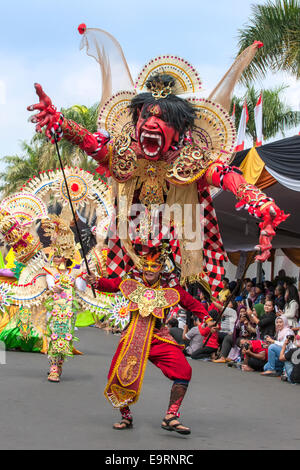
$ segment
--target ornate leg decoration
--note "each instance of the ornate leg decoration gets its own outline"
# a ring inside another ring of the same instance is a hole
[[[167,411],[161,427],[166,430],[173,431],[177,432],[181,434],[190,434],[191,429],[182,425],[177,418],[181,415],[178,412],[183,400],[187,390],[189,382],[184,380],[180,381],[180,380],[174,382],[171,390],[169,406]]]
[[[59,377],[62,375],[62,371],[64,360],[63,356],[60,356],[57,361],[57,365],[58,369]]]
[[[53,357],[50,357],[49,359],[50,365],[50,369],[48,377],[48,381],[55,382],[59,382],[60,380],[60,376],[58,363],[58,359]]]
[[[133,426],[132,421],[133,423],[133,419],[130,408],[127,406],[123,408],[120,408],[121,416],[122,418],[120,422],[113,425],[113,428],[117,430],[120,430],[132,428]]]

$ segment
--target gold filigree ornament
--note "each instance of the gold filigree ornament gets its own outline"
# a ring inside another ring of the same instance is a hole
[[[209,159],[214,162],[219,161],[224,164],[224,163],[229,164],[233,154],[236,140],[236,132],[235,127],[231,118],[227,111],[220,105],[209,100],[205,99],[188,98],[187,100],[192,104],[196,112],[196,118],[194,127],[191,133],[193,144],[208,154],[209,151]]]
[[[171,76],[175,79],[175,84],[171,90],[166,87],[162,87],[159,89],[152,90],[154,98],[164,98],[171,93],[178,95],[188,93],[197,93],[201,88],[201,80],[195,68],[188,62],[184,59],[173,55],[163,55],[155,58],[145,65],[139,75],[135,83],[135,89],[138,91],[149,91],[146,86],[146,83],[150,76],[158,73],[161,74],[167,74]]]
[[[185,145],[179,155],[173,163],[169,169],[166,176],[169,181],[174,184],[181,185],[185,184],[189,184],[199,179],[204,173],[212,162],[212,158],[211,153],[200,149],[198,146],[190,145]]]
[[[151,206],[153,204],[164,204],[164,194],[167,192],[166,177],[167,170],[169,166],[166,162],[160,161],[154,162],[144,159],[138,160],[138,168],[136,174],[138,177],[137,188],[142,187],[140,194],[140,199],[143,204],[147,206]]]
[[[132,99],[136,96],[136,92],[132,91],[123,91],[114,95],[108,100],[107,100],[103,106],[99,111],[98,120],[98,127],[106,130],[110,135],[114,139],[121,135],[130,136],[134,132],[134,128],[129,111],[129,106]]]
[[[128,180],[132,177],[138,166],[137,161],[137,157],[133,149],[129,147],[131,139],[126,136],[121,135],[117,138],[113,151],[111,148],[109,163],[109,167],[112,175],[116,181],[122,183]]]

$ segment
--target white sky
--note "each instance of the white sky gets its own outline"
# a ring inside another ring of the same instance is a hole
[[[33,86],[34,82],[41,83],[47,93],[58,108],[71,106],[75,104],[91,105],[100,100],[100,72],[97,63],[78,48],[81,38],[77,31],[77,26],[84,21],[88,27],[97,27],[108,31],[115,36],[122,46],[134,79],[139,69],[155,55],[171,53],[183,57],[196,67],[202,79],[204,98],[209,93],[230,66],[237,51],[237,32],[247,21],[251,12],[251,5],[265,3],[264,1],[246,0],[215,0],[211,2],[204,0],[153,0],[149,2],[114,0],[104,2],[99,0],[52,0],[48,3],[37,0],[11,0],[5,3],[1,0],[0,9],[1,25],[0,60],[0,171],[4,169],[1,160],[4,155],[19,153],[19,140],[30,140],[34,133],[34,126],[28,122],[29,112],[25,109],[28,105],[37,102]],[[300,109],[300,84],[287,75],[277,74],[269,77],[262,83],[254,83],[257,88],[272,86],[283,83],[289,84],[290,88],[285,92],[285,100],[295,109]],[[292,130],[286,136],[296,134],[299,130]],[[241,89],[235,92],[242,93]]]

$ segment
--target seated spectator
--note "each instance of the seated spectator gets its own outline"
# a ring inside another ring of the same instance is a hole
[[[230,296],[229,283],[229,279],[225,277],[224,277],[222,281],[223,283],[223,289],[219,292],[218,299],[218,300],[224,304],[229,296]]]
[[[207,292],[203,289],[200,286],[198,289],[198,294],[196,298],[202,303],[206,310],[208,310],[209,304],[209,296]]]
[[[186,313],[184,309],[180,309],[177,314],[178,323],[178,327],[184,329],[185,326],[187,322],[186,319]]]
[[[286,374],[287,381],[291,383],[300,383],[300,336],[297,335],[294,343],[291,336],[286,338],[282,347],[279,358],[280,361],[284,361],[284,366]]]
[[[283,310],[285,305],[285,301],[284,297],[285,293],[285,290],[282,285],[278,284],[275,289],[275,293],[274,291],[275,297],[275,303],[276,311]]]
[[[268,350],[265,344],[260,340],[251,340],[240,338],[237,341],[237,346],[241,348],[241,354],[243,361],[242,370],[249,372],[252,371],[262,371],[265,364],[266,364],[268,357]]]
[[[276,277],[275,278],[275,282],[277,286],[278,284],[283,286],[284,283],[286,278],[286,274],[284,269],[280,269],[278,273]]]
[[[234,290],[235,290],[237,286],[237,282],[235,281],[231,281],[228,286],[228,287],[230,291],[231,294]]]
[[[233,348],[235,347],[238,338],[256,339],[256,327],[250,321],[247,314],[245,306],[241,306],[238,310],[238,317],[235,324],[233,334],[227,334],[223,340],[219,359],[213,360],[214,363],[222,363],[231,362],[233,359],[233,357],[229,358]],[[239,355],[239,353],[236,354]]]
[[[249,294],[248,293],[247,299],[250,299],[252,301],[253,305],[255,301],[257,296],[255,286],[254,286],[252,287],[251,288]]]
[[[259,303],[263,304],[265,301],[265,294],[264,287],[262,283],[258,283],[260,284],[256,284],[255,289],[255,297],[254,301],[252,298],[254,304],[259,304]]]
[[[249,296],[251,289],[254,285],[250,278],[246,278],[244,281],[244,286],[242,291],[241,296],[245,299]]]
[[[263,304],[257,303],[259,304],[254,304],[252,308],[250,306],[250,308],[253,312],[253,308],[255,309],[255,313],[256,315],[259,319],[260,320],[265,313],[264,306],[264,304]],[[267,294],[266,297],[266,301],[272,300],[275,298],[271,297],[269,298]]]
[[[236,297],[234,298],[236,299],[234,299],[237,304],[237,308],[238,308],[242,305],[244,305],[243,301],[243,297],[241,295]]]
[[[271,281],[267,281],[267,280],[263,282],[263,285],[266,296],[268,294],[273,294],[274,296],[274,287]]]
[[[202,347],[203,343],[203,338],[200,332],[199,327],[201,323],[199,318],[198,317],[194,317],[194,326],[189,331],[187,325],[185,325],[183,332],[182,338],[184,342],[186,345],[184,352],[185,355],[190,356],[196,351],[200,349]]]
[[[227,307],[224,311],[221,318],[221,322],[219,334],[219,341],[220,345],[222,344],[223,340],[227,334],[232,334],[234,329],[237,317],[237,305],[235,301],[230,301]]]
[[[167,325],[169,329],[169,332],[178,344],[184,344],[183,335],[184,330],[183,329],[178,327],[179,324],[177,319],[173,317],[169,319]]]
[[[274,339],[269,336],[267,336],[264,338],[267,344],[269,344],[268,353],[268,361],[264,367],[264,372],[261,373],[261,375],[274,377],[275,376],[280,376],[283,370],[283,363],[279,359],[281,350],[284,343],[288,335],[294,335],[293,331],[289,327],[287,318],[283,316],[276,318],[275,324],[276,328],[276,334]]]
[[[283,310],[278,310],[278,312],[281,316],[285,316],[287,319],[290,327],[294,328],[297,327],[299,316],[299,295],[297,289],[294,285],[288,285],[286,289],[285,296],[285,306]]]
[[[218,313],[216,309],[209,312],[210,315],[199,327],[200,334],[203,336],[203,344],[207,344],[201,347],[191,354],[191,359],[201,359],[211,357],[212,354],[217,352],[219,346],[218,333],[220,326],[215,323],[218,317]]]
[[[248,309],[248,313],[250,320],[258,326],[260,338],[263,339],[267,336],[273,337],[275,333],[275,319],[276,321],[275,305],[274,301],[269,300],[264,303],[264,313],[259,319],[254,308],[252,311]]]

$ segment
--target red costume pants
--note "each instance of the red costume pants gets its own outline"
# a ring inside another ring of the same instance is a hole
[[[149,356],[149,360],[160,369],[165,376],[171,380],[177,380],[190,381],[192,375],[192,371],[191,367],[183,353],[181,348],[174,344],[169,343],[153,337],[151,344]],[[110,377],[122,347],[122,341],[121,341],[112,360],[111,366],[109,371],[108,378]]]

